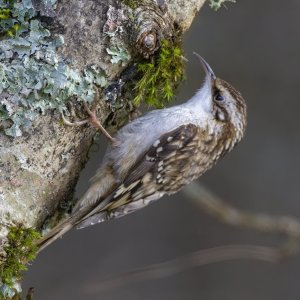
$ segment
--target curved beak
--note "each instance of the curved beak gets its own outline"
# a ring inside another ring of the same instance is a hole
[[[197,56],[200,61],[201,65],[202,65],[205,72],[207,76],[208,76],[213,80],[217,79],[216,78],[216,77],[213,71],[209,65],[198,53],[194,52],[192,53]]]

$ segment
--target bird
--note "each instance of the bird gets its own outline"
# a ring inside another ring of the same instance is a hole
[[[177,192],[186,185],[198,178],[214,165],[221,158],[235,147],[244,135],[247,123],[247,113],[246,104],[241,94],[232,85],[217,77],[208,63],[198,53],[194,52],[205,72],[205,78],[201,87],[192,98],[184,103],[172,107],[150,111],[144,115],[133,120],[123,127],[112,137],[106,131],[96,119],[95,110],[90,110],[86,104],[86,109],[90,117],[88,121],[103,132],[110,141],[101,165],[91,180],[89,188],[76,204],[71,215],[47,233],[38,243],[40,251],[74,227],[83,228],[128,214],[144,207],[165,195],[170,195]],[[79,124],[87,123],[84,121]]]

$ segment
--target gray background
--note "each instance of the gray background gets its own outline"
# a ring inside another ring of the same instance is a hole
[[[198,63],[191,53],[196,50],[209,62],[217,75],[233,84],[244,96],[248,104],[248,128],[246,137],[240,145],[214,168],[201,178],[201,182],[230,203],[249,212],[265,212],[277,215],[287,214],[300,217],[299,181],[300,150],[299,129],[299,117],[300,101],[299,97],[300,21],[300,0],[282,1],[278,0],[252,1],[237,0],[237,4],[228,4],[228,10],[222,9],[216,13],[207,6],[199,14],[185,38],[186,55],[189,60],[187,67],[187,80],[182,87],[177,100],[183,101],[192,95],[204,79]],[[25,276],[25,289],[32,285],[36,287],[36,299],[73,299],[112,299],[165,299],[202,299],[255,300],[300,299],[300,258],[295,258],[277,265],[260,262],[246,261],[225,262],[192,269],[168,278],[127,285],[100,292],[96,287],[105,279],[124,271],[171,259],[197,250],[219,245],[234,243],[277,244],[283,241],[278,237],[256,233],[250,230],[231,228],[204,214],[191,202],[178,193],[175,197],[162,199],[149,207],[129,216],[80,231],[72,231],[41,253]],[[91,160],[83,172],[78,189],[78,196],[86,189],[89,179],[102,159],[95,146],[91,155]]]

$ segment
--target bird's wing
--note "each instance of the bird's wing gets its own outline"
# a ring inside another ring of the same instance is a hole
[[[197,126],[193,124],[185,124],[163,135],[153,143],[151,147],[145,152],[131,169],[123,182],[106,198],[95,206],[96,207],[83,218],[78,226],[81,228],[103,221],[105,219],[103,211],[110,212],[115,210],[129,203],[135,202],[152,196],[156,194],[172,193],[180,189],[183,184],[183,170],[185,165],[192,162],[194,153],[198,145],[196,141],[195,137],[199,130]]]

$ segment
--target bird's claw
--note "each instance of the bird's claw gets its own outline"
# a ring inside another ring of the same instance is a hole
[[[80,126],[84,125],[88,123],[92,125],[94,127],[102,132],[112,143],[116,141],[115,140],[105,129],[101,124],[98,119],[96,113],[96,105],[98,97],[99,97],[97,89],[95,89],[95,95],[93,103],[91,109],[87,104],[87,103],[83,101],[83,105],[86,111],[89,116],[87,119],[79,121],[71,122],[65,118],[64,114],[62,112],[62,117],[64,124],[68,125],[69,126]]]

